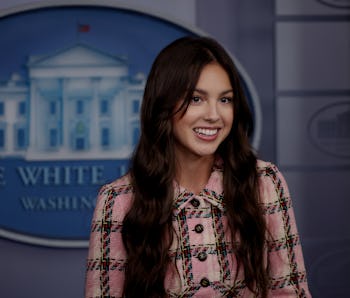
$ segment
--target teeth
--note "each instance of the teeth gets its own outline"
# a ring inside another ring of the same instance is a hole
[[[200,128],[196,128],[195,131],[197,133],[204,135],[210,136],[215,135],[218,131],[218,129],[208,129]]]

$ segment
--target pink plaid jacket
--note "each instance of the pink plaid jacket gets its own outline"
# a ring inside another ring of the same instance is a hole
[[[175,187],[175,194],[173,214],[173,224],[175,233],[174,242],[169,252],[172,262],[168,269],[164,284],[170,297],[255,297],[244,284],[244,275],[241,269],[234,283],[237,268],[230,239],[225,231],[227,227],[227,220],[222,202],[222,168],[215,166],[206,186],[200,194],[196,195],[189,192],[180,186]],[[286,182],[274,164],[258,161],[258,170],[260,178],[260,195],[269,231],[272,237],[267,243],[265,258],[270,267],[270,282],[269,297],[311,297],[308,288],[301,246],[290,197]],[[132,203],[133,191],[128,174],[110,184],[104,186],[100,191],[92,223],[92,227],[87,265],[86,287],[85,291],[86,297],[122,297],[125,266],[127,262],[127,256],[122,242],[121,231],[123,220]]]

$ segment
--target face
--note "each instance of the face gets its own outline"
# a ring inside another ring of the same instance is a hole
[[[233,90],[227,73],[218,63],[212,63],[204,66],[197,83],[189,105],[184,115],[181,110],[173,117],[173,130],[175,141],[175,154],[179,160],[185,160],[191,157],[204,157],[213,156],[219,146],[228,135],[231,129],[233,121]],[[177,104],[177,108],[181,107],[182,101]]]

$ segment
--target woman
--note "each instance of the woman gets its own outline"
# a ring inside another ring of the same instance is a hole
[[[203,37],[186,37],[175,41],[160,52],[153,65],[146,84],[141,112],[141,136],[132,158],[129,173],[101,189],[93,219],[87,272],[86,297],[310,297],[299,239],[287,186],[282,175],[273,164],[257,160],[249,143],[248,135],[252,127],[252,118],[239,79],[237,71],[230,57],[216,41]]]

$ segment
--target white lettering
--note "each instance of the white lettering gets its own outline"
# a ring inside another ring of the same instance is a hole
[[[71,170],[69,166],[65,166],[64,169],[64,184],[66,185],[70,185],[71,183],[71,176],[70,172],[71,174],[70,170]]]
[[[21,179],[25,186],[32,185],[36,185],[38,182],[42,173],[42,167],[18,167],[17,169],[21,178]]]
[[[100,185],[105,183],[106,182],[102,179],[104,167],[102,166],[94,166],[96,167],[92,167],[92,178],[91,180],[92,184],[96,185]]]
[[[23,207],[26,210],[34,210],[36,204],[35,204],[37,200],[38,199],[32,198],[34,199],[28,198],[23,197],[23,198],[20,199]]]
[[[78,167],[73,167],[74,170],[76,170],[77,176],[77,184],[81,185],[82,184],[84,183],[84,174],[88,169],[88,167],[84,166],[80,166]]]
[[[51,185],[51,184],[55,185],[59,185],[60,183],[60,168],[58,167],[44,167],[43,170],[43,184],[46,185]]]
[[[62,166],[64,167],[56,166],[51,167],[47,166],[37,166],[39,167],[31,166],[24,166],[26,167],[19,166],[17,170],[22,181],[25,186],[42,185],[48,186],[71,185],[84,185],[88,184],[97,185],[101,185],[104,183],[103,176],[104,166]],[[0,167],[0,185],[4,185],[5,181],[4,178],[4,169]]]
[[[83,196],[79,197],[62,196],[58,197],[50,197],[46,198],[40,197],[21,197],[20,202],[24,210],[29,211],[72,211],[93,210],[95,207],[96,201],[94,197],[87,197]]]

